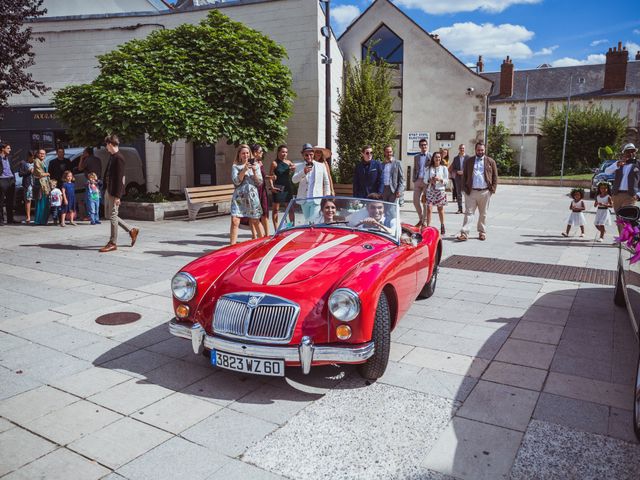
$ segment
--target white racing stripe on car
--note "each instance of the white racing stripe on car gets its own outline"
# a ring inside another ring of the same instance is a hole
[[[308,251],[289,263],[283,268],[267,282],[267,285],[277,285],[281,284],[287,276],[291,274],[294,270],[307,261],[324,252],[340,244],[357,237],[355,234],[351,234],[344,237],[333,240]]]
[[[253,277],[252,282],[256,284],[262,284],[267,271],[272,261],[279,252],[290,242],[305,232],[301,231],[297,231],[283,239],[275,245],[261,261],[256,270]]]

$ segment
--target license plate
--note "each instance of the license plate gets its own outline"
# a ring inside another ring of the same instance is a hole
[[[211,365],[230,370],[254,374],[270,376],[284,376],[285,365],[283,360],[266,359],[241,356],[215,350],[211,351]]]

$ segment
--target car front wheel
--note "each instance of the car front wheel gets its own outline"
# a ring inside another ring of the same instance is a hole
[[[390,350],[391,339],[390,335],[391,327],[391,315],[388,300],[385,293],[381,292],[376,311],[375,319],[373,328],[372,337],[375,347],[374,354],[363,364],[359,366],[360,373],[365,379],[375,380],[381,377],[387,368]]]

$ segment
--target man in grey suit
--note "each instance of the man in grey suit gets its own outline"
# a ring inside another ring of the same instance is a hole
[[[449,173],[455,184],[457,195],[458,210],[457,213],[459,214],[463,213],[462,199],[463,197],[463,170],[466,157],[465,152],[465,144],[459,144],[459,153],[453,160],[449,168]]]
[[[426,221],[427,205],[421,203],[421,198],[422,194],[426,194],[428,184],[424,182],[425,167],[428,166],[431,160],[431,155],[428,151],[428,140],[425,138],[419,140],[420,153],[414,157],[414,167],[412,175],[414,184],[413,195],[413,200],[414,206],[419,217],[419,222],[415,225],[419,227],[426,225]]]
[[[382,181],[383,181],[383,201],[392,202],[398,202],[401,206],[404,202],[403,196],[405,188],[405,183],[401,161],[396,160],[393,156],[393,147],[387,144],[384,148],[384,155]]]

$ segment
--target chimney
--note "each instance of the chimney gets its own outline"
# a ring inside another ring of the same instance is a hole
[[[438,43],[440,43],[440,39],[438,34],[433,34],[429,35],[431,36],[433,40],[434,40]]]
[[[477,69],[477,73],[482,73],[484,70],[484,65],[483,60],[481,55],[480,55],[476,64]]]
[[[636,61],[640,61],[640,50],[638,51],[637,52],[635,58]]]
[[[617,47],[610,48],[606,54],[605,74],[604,81],[604,90],[609,92],[625,90],[628,58],[628,52],[625,47],[622,46],[622,42],[619,42]]]
[[[513,95],[514,83],[514,66],[511,60],[508,55],[501,65],[500,82],[500,88],[499,95],[502,97],[510,97]]]

